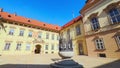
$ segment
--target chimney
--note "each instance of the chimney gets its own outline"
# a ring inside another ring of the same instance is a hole
[[[17,14],[15,13],[12,15],[17,16]]]
[[[0,8],[0,12],[3,12],[3,8]]]

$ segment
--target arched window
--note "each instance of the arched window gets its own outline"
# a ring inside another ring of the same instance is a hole
[[[100,28],[99,22],[97,17],[93,17],[92,19],[91,17],[91,23],[93,30],[96,30]]]
[[[111,24],[113,24],[120,23],[120,10],[116,8],[112,8],[114,9],[109,10],[109,14],[111,22]]]

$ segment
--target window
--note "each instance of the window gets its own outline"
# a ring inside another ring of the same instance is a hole
[[[45,48],[45,50],[48,50],[48,45],[46,45]]]
[[[9,32],[9,35],[14,35],[14,29],[12,27]]]
[[[116,36],[116,40],[119,48],[120,50],[120,35],[118,36]]]
[[[52,40],[54,40],[54,34],[52,34]]]
[[[96,49],[101,50],[101,49],[105,49],[103,41],[103,39],[97,39],[95,40],[96,48]]]
[[[70,40],[70,29],[68,29],[67,32],[67,39]]]
[[[16,50],[21,50],[21,43],[17,43]]]
[[[57,34],[57,40],[59,40],[59,36]]]
[[[96,17],[92,18],[91,21],[92,29],[95,30],[99,29],[100,27],[99,23],[98,18],[94,18]]]
[[[20,30],[19,36],[23,36],[24,34],[24,30]]]
[[[54,45],[52,43],[51,50],[54,50]]]
[[[77,25],[76,28],[76,35],[80,35],[81,33],[80,29],[80,25]]]
[[[6,43],[4,49],[5,50],[9,50],[10,48],[11,43]]]
[[[28,37],[32,37],[32,32],[30,31],[28,35]]]
[[[49,39],[49,33],[46,33],[46,39]]]
[[[120,23],[120,11],[117,9],[115,8],[109,11],[110,18],[112,23],[110,24],[113,24]]]
[[[41,31],[38,35],[38,38],[42,38],[42,32]]]
[[[102,53],[104,54],[100,53],[99,56],[100,57],[106,57],[106,54]]]
[[[30,44],[28,44],[27,43],[26,48],[27,51],[30,50]]]

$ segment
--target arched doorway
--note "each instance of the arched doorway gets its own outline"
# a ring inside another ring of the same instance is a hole
[[[41,50],[41,44],[40,46],[39,44],[35,46],[34,54],[35,53],[36,54],[40,54]]]
[[[84,52],[82,43],[79,43],[78,45],[79,51],[79,55],[84,55]]]

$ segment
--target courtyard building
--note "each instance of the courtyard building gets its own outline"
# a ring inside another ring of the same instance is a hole
[[[85,39],[84,30],[82,20],[82,16],[79,16],[75,18],[69,22],[65,24],[65,25],[61,27],[60,34],[64,40],[65,39],[67,41],[71,40],[72,48],[73,46],[74,55],[87,55],[87,49]]]
[[[39,21],[26,18],[25,17],[17,16],[17,14],[10,14],[6,12],[3,12],[3,9],[0,9],[0,25],[1,23],[0,30],[0,53],[1,55],[6,54],[14,55],[18,54],[16,55],[32,54],[57,54],[59,50],[58,46],[59,44],[59,30],[62,28],[56,25],[48,24],[43,22],[39,22]]]
[[[80,12],[82,14],[83,18],[84,29],[85,31],[86,43],[88,52],[88,56],[101,57],[116,58],[120,58],[120,0],[87,0],[86,4],[82,9]]]

